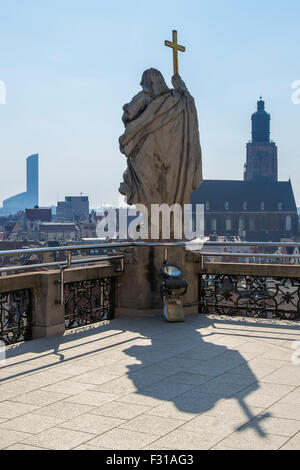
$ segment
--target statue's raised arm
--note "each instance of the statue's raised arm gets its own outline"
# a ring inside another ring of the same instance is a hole
[[[172,77],[172,83],[175,90],[181,92],[188,92],[188,90],[186,86],[184,81],[182,79],[179,74],[177,74]]]

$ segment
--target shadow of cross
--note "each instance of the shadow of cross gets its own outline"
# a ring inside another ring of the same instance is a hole
[[[249,422],[242,426],[236,427],[236,431],[240,432],[245,430],[247,428],[253,428],[257,433],[260,437],[265,437],[266,435],[262,428],[260,427],[259,423],[264,420],[271,417],[272,415],[268,412],[258,416],[259,417],[254,417],[249,409],[247,405],[243,400],[239,400],[239,403],[245,414],[248,418]],[[255,420],[255,421],[252,420],[255,418]]]
[[[136,387],[136,394],[154,398],[162,401],[161,407],[173,404],[179,412],[176,416],[180,420],[180,413],[195,416],[203,413],[214,415],[215,405],[226,403],[226,399],[236,400],[241,410],[244,417],[238,427],[239,431],[246,426],[252,426],[260,437],[264,437],[265,433],[259,423],[271,416],[267,413],[258,418],[252,412],[246,401],[248,395],[259,389],[259,384],[247,361],[237,349],[231,349],[225,344],[229,338],[213,330],[213,321],[208,318],[204,319],[199,329],[199,321],[189,321],[187,316],[186,323],[170,324],[161,319],[153,319],[153,327],[149,321],[146,328],[141,322],[141,328],[137,327],[139,322],[132,323],[130,330],[142,335],[142,339],[123,351],[134,359],[128,365],[128,376]],[[237,418],[233,411],[231,419],[236,422]],[[232,433],[238,428],[233,427]],[[234,370],[239,369],[239,374]]]

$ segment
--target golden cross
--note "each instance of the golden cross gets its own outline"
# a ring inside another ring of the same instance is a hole
[[[185,52],[185,47],[178,44],[177,39],[177,31],[175,30],[173,30],[173,42],[167,41],[165,41],[165,46],[171,47],[173,50],[173,59],[174,71],[174,75],[177,75],[178,73],[178,51]]]

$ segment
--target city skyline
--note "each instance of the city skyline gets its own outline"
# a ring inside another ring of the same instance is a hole
[[[159,3],[154,1],[152,12],[159,5],[159,15],[151,14],[145,17],[145,12],[137,0],[126,6],[121,2],[111,5],[93,1],[86,2],[85,7],[77,1],[60,4],[56,1],[40,6],[35,1],[27,1],[17,7],[2,6],[3,20],[0,37],[7,47],[0,50],[0,58],[3,65],[0,78],[6,85],[7,95],[6,104],[0,106],[0,123],[3,133],[1,148],[2,162],[1,201],[19,192],[24,185],[23,163],[25,156],[38,151],[40,158],[40,206],[48,206],[55,203],[66,195],[83,193],[89,195],[91,207],[97,208],[103,203],[118,204],[118,187],[127,164],[118,147],[118,137],[124,132],[121,119],[122,107],[132,95],[140,91],[139,82],[143,70],[152,66],[162,71],[169,86],[172,73],[171,51],[164,46],[164,40],[170,39],[172,29],[178,28],[179,43],[186,47],[186,52],[179,57],[179,71],[195,99],[199,117],[200,136],[203,152],[203,171],[205,179],[242,179],[247,143],[250,139],[249,115],[255,111],[257,101],[261,94],[272,117],[272,140],[276,141],[279,152],[279,181],[287,181],[291,176],[297,204],[300,205],[300,182],[298,172],[298,164],[300,137],[298,131],[300,107],[292,103],[292,85],[300,76],[299,68],[292,52],[299,39],[297,18],[300,7],[296,1],[291,0],[284,4],[275,4],[270,1],[241,6],[237,1],[188,2],[184,9],[179,1]],[[118,15],[113,14],[118,7]]]

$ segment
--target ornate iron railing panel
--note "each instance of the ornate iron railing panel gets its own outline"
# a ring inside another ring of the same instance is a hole
[[[30,289],[25,289],[23,290],[13,291],[5,293],[0,293],[0,340],[8,345],[22,341],[31,339],[32,329],[31,321],[32,319],[32,294]]]
[[[292,320],[296,320],[300,319],[300,278],[265,277],[249,275],[235,276],[237,275],[200,274],[199,285],[199,312],[204,313],[265,318],[279,318]]]
[[[89,324],[111,319],[114,317],[115,299],[115,289],[114,278],[102,278],[100,279],[96,279],[70,283],[65,284],[64,289],[65,303],[65,325],[67,329],[75,328]]]

